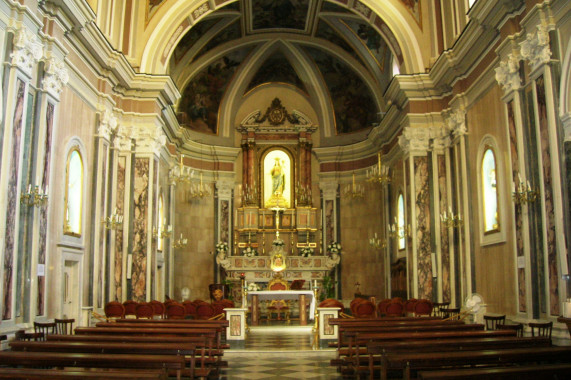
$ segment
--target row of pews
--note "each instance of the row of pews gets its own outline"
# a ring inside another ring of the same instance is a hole
[[[76,327],[74,335],[48,334],[45,341],[13,341],[9,343],[11,351],[0,351],[0,379],[113,379],[118,378],[141,379],[167,379],[170,375],[179,378],[205,378],[211,375],[217,375],[222,367],[227,366],[227,362],[223,360],[223,352],[228,346],[221,341],[229,324],[227,320],[186,320],[120,319],[113,322],[100,322],[94,327]]]
[[[330,362],[344,376],[377,378],[422,379],[496,379],[502,378],[533,379],[569,378],[571,374],[571,347],[561,347],[553,346],[549,337],[517,337],[515,330],[484,330],[484,324],[467,324],[463,321],[442,319],[437,317],[402,317],[400,318],[342,319],[330,319],[329,323],[339,327],[339,338],[335,344],[337,348],[337,357]]]

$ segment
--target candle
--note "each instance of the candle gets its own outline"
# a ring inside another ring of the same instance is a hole
[[[32,193],[31,192],[31,184],[29,184],[28,189],[28,194]]]
[[[181,173],[182,175],[183,164],[183,160],[184,156],[182,153],[180,159],[180,165]]]
[[[378,167],[379,173],[380,175],[381,165],[381,152],[379,152],[378,155]]]
[[[314,280],[314,286],[316,289],[317,285],[317,280]]]

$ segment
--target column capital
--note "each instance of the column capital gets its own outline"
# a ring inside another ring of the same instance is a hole
[[[116,131],[118,123],[116,118],[113,113],[109,110],[105,110],[101,116],[99,125],[98,127],[97,136],[101,137],[107,140],[110,140],[110,136]]]
[[[552,53],[549,44],[549,26],[542,24],[538,24],[536,32],[528,33],[525,40],[520,43],[521,49],[521,54],[524,59],[528,60],[533,72],[542,65],[550,62]]]
[[[323,194],[323,198],[328,200],[335,199],[336,199],[337,195],[337,191],[339,184],[337,181],[319,181],[319,186]]]
[[[116,133],[114,137],[113,143],[115,148],[120,151],[124,151],[131,152],[134,148],[134,143],[133,138],[130,133],[130,129],[126,128],[122,126],[119,126]]]
[[[14,49],[10,56],[11,58],[11,64],[19,68],[31,77],[33,66],[43,57],[43,44],[38,40],[37,36],[25,27],[22,27],[17,30],[14,39]]]
[[[500,62],[499,66],[495,70],[496,74],[495,76],[496,80],[501,87],[503,87],[505,93],[518,90],[521,86],[521,80],[519,71],[519,67],[520,57],[510,53],[508,55],[506,60]]]
[[[218,196],[221,199],[231,199],[233,187],[234,187],[234,181],[218,179],[215,183],[216,188]]]
[[[426,154],[428,150],[429,146],[429,142],[431,137],[431,128],[423,127],[405,127],[398,141],[399,145],[404,152],[408,154],[414,152]]]
[[[45,64],[44,68],[45,74],[44,78],[42,82],[42,89],[50,94],[58,100],[61,92],[67,83],[69,79],[68,71],[63,61],[54,57],[50,57],[45,60]]]
[[[149,125],[147,126],[143,126],[131,127],[131,134],[136,140],[136,146],[135,148],[137,153],[152,153],[158,155],[163,146],[166,144],[166,136],[160,127],[155,125]]]
[[[466,111],[463,109],[456,109],[454,110],[449,110],[443,113],[444,120],[447,127],[451,132],[454,137],[459,137],[463,136],[467,134],[466,119]]]

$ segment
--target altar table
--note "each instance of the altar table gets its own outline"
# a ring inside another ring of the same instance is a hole
[[[271,291],[265,290],[267,291],[252,291],[247,294],[248,300],[252,306],[252,310],[251,325],[256,327],[259,323],[259,300],[277,300],[282,299],[289,300],[299,298],[300,325],[307,325],[307,320],[306,297],[309,297],[310,301],[309,314],[309,319],[313,320],[315,311],[315,301],[313,292],[309,290],[297,290]]]

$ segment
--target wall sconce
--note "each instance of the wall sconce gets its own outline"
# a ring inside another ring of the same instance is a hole
[[[443,223],[445,227],[450,228],[450,227],[454,228],[461,227],[464,223],[461,214],[454,215],[450,208],[448,213],[444,212],[444,213],[440,215],[441,222]]]
[[[392,179],[391,178],[388,173],[388,167],[381,167],[381,154],[379,151],[378,156],[378,164],[371,169],[367,171],[366,177],[368,182],[374,183],[378,183],[382,185],[385,184],[390,183]]]
[[[188,244],[188,239],[184,238],[182,232],[180,235],[180,238],[174,241],[173,244],[173,248],[178,249],[184,247]]]
[[[164,223],[159,235],[159,232],[155,226],[153,229],[153,238],[156,239],[160,237],[162,239],[170,237],[172,233],[172,226]]]
[[[347,184],[343,190],[342,193],[343,196],[348,198],[359,199],[364,197],[364,187],[360,184],[356,183],[355,179],[355,175],[353,172],[352,176],[352,180],[351,184]]]
[[[171,171],[171,179],[178,183],[186,183],[190,182],[193,176],[193,171],[189,168],[191,167],[185,167],[183,163],[183,161],[184,155],[181,155],[179,165],[174,167]]]
[[[529,180],[527,183],[527,188],[520,177],[519,183],[516,187],[515,183],[516,182],[512,183],[512,197],[513,201],[517,204],[522,204],[531,203],[535,202],[540,193],[538,190],[531,188]]]
[[[386,240],[378,238],[377,234],[376,232],[374,238],[370,238],[369,241],[370,246],[373,248],[378,250],[386,248],[387,244]]]
[[[20,199],[20,203],[23,205],[41,207],[47,204],[48,198],[48,186],[46,185],[45,189],[41,193],[38,186],[35,186],[32,190],[32,186],[33,185],[29,184],[27,191],[22,193]]]
[[[242,188],[240,185],[239,189],[239,195],[241,196],[243,205],[257,205],[259,197],[256,183],[254,180],[254,185],[250,187],[247,183],[242,190]]]
[[[296,195],[296,204],[303,206],[307,205],[310,206],[312,202],[312,190],[310,186],[308,185],[305,186],[297,182],[295,189]]]
[[[404,228],[399,228],[398,225],[396,217],[395,218],[395,223],[391,224],[389,224],[388,229],[388,234],[389,238],[394,238],[392,239],[398,238],[398,239],[410,237],[411,235],[411,230],[410,225],[406,225],[402,227]]]
[[[109,230],[117,230],[122,229],[123,219],[123,215],[119,215],[117,214],[117,210],[116,207],[112,215],[108,217],[104,218],[103,222],[106,229]]]

